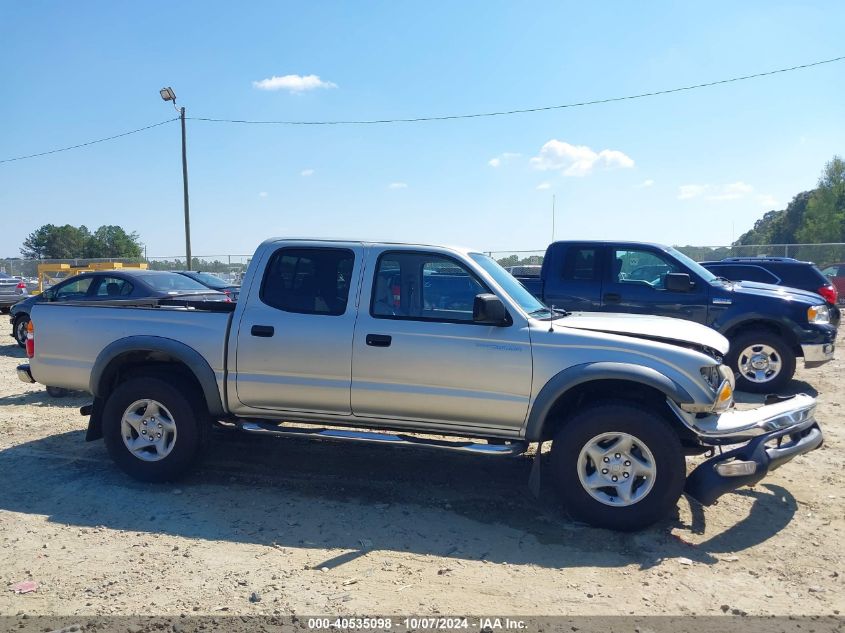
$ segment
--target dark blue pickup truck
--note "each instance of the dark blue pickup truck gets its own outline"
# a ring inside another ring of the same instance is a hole
[[[806,367],[818,366],[833,359],[836,333],[828,307],[821,297],[811,292],[752,282],[734,282],[718,277],[675,249],[655,244],[611,241],[559,241],[548,246],[539,277],[517,277],[529,290],[548,305],[570,311],[598,311],[652,314],[687,319],[708,325],[730,339],[730,350],[724,361],[735,371],[738,389],[761,393],[773,392],[782,388],[793,376],[797,357],[803,357]]]

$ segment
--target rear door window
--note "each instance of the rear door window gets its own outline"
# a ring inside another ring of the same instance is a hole
[[[133,285],[128,281],[124,279],[116,277],[110,277],[101,277],[98,281],[98,285],[94,294],[98,298],[116,298],[127,297],[132,293]]]
[[[348,249],[326,248],[282,248],[270,258],[262,284],[260,298],[266,304],[287,312],[338,316],[344,314],[347,306],[354,260],[354,253]]]
[[[822,285],[829,283],[822,273],[814,265],[783,265],[776,271],[781,280],[782,285],[798,288],[802,288],[810,290],[814,290]]]
[[[572,247],[567,250],[564,259],[562,277],[564,280],[575,281],[594,281],[599,279],[599,258],[597,248],[577,247]]]

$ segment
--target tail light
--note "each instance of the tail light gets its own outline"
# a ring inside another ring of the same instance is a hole
[[[33,358],[35,353],[34,326],[33,322],[30,320],[27,326],[26,347],[26,353],[28,358]]]
[[[838,298],[838,293],[836,289],[833,285],[826,285],[818,289],[817,293],[823,297],[827,303],[836,305]]]
[[[27,287],[25,283],[25,282],[22,281],[18,283],[16,289],[17,287],[18,294],[25,294],[26,292]]]
[[[393,285],[391,288],[391,292],[393,300],[393,304],[396,308],[400,307],[401,301],[401,289],[399,285]]]

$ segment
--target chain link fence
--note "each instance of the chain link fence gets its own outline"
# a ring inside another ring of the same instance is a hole
[[[820,244],[790,244],[723,246],[676,246],[677,249],[697,261],[719,260],[728,257],[754,257],[758,256],[787,257],[814,262],[821,268],[831,264],[845,262],[845,243],[824,243]],[[63,259],[62,260],[0,259],[0,272],[30,280],[38,279],[38,264],[69,264],[71,271],[54,273],[59,277],[71,274],[73,268],[83,267],[93,264],[119,263],[126,264],[147,263],[150,270],[186,270],[185,256],[156,256],[145,258]],[[192,257],[192,270],[215,273],[229,283],[239,283],[249,265],[252,255],[201,255]],[[545,249],[531,250],[493,251],[486,252],[505,267],[528,267],[542,265]],[[531,274],[521,270],[519,274]]]

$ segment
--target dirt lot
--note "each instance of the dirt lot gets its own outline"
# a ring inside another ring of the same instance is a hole
[[[799,370],[794,390],[819,394],[818,416],[826,434],[826,446],[773,473],[761,486],[724,497],[715,507],[702,508],[682,498],[676,517],[637,535],[618,534],[574,524],[548,499],[536,501],[527,493],[528,459],[507,460],[415,450],[327,444],[222,435],[200,471],[176,485],[141,485],[113,468],[101,441],[84,443],[85,420],[77,412],[86,397],[51,399],[41,386],[19,383],[13,370],[24,354],[4,335],[0,345],[0,614],[104,615],[109,614],[536,614],[835,614],[845,609],[845,513],[845,460],[842,452],[845,361],[839,360],[815,370]],[[38,591],[18,596],[6,587],[22,580],[38,581]]]

